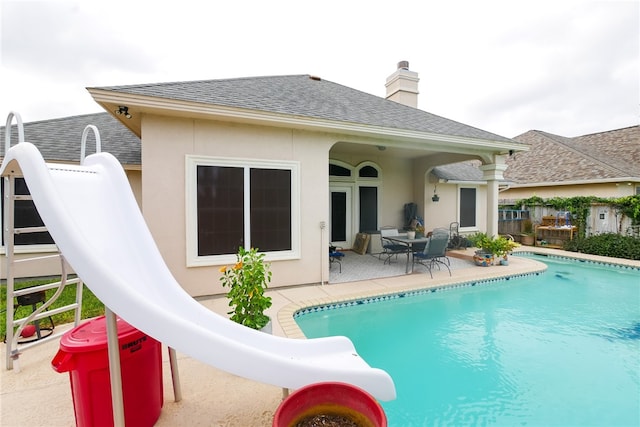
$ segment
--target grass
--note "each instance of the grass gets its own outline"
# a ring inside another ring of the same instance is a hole
[[[104,306],[86,286],[83,287],[81,314],[83,319],[99,316],[104,314]],[[66,286],[59,298],[53,303],[50,309],[60,307],[74,303],[76,298],[76,284]],[[6,285],[0,288],[0,335],[4,340],[6,336],[6,302],[7,304]],[[15,289],[20,289],[54,282],[59,279],[40,279],[34,280],[15,282]],[[70,323],[74,321],[74,311],[71,310],[52,316],[53,321],[55,325]],[[14,319],[24,318],[32,312],[31,306],[20,306],[15,308]],[[55,293],[55,289],[46,290],[46,295],[47,299]],[[46,327],[49,320],[41,319],[41,326]]]

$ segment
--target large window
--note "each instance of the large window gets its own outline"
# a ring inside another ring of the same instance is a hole
[[[477,195],[476,188],[460,188],[460,201],[459,222],[461,228],[469,228],[476,227],[476,203]]]
[[[267,254],[267,259],[289,259],[299,256],[298,231],[299,196],[298,191],[298,163],[292,162],[248,161],[232,159],[222,159],[188,156],[187,161],[187,239],[188,265],[206,265],[234,261],[239,246],[254,247]]]
[[[359,189],[360,214],[359,223],[359,232],[370,233],[375,232],[378,228],[378,188],[374,186],[371,187],[367,186],[360,186]]]

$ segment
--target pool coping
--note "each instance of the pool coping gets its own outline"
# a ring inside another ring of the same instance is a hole
[[[393,286],[387,286],[382,289],[365,291],[305,300],[289,303],[280,309],[277,314],[278,321],[285,337],[292,338],[307,339],[295,320],[296,316],[306,310],[315,311],[383,300],[399,298],[408,294],[412,295],[486,283],[505,280],[535,274],[539,274],[548,268],[545,264],[533,259],[516,257],[518,253],[525,255],[531,254],[547,256],[557,258],[563,258],[640,270],[640,261],[630,260],[569,252],[556,249],[533,247],[520,247],[514,253],[516,259],[511,259],[510,266],[472,267],[456,271],[460,276],[436,277],[426,284],[422,282],[399,287]],[[415,276],[415,273],[391,278],[397,281]],[[480,274],[469,274],[468,270],[476,271]],[[378,284],[386,282],[382,279]]]

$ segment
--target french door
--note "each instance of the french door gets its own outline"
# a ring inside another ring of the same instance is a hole
[[[345,248],[350,248],[352,245],[353,226],[352,193],[352,186],[330,186],[330,216],[329,235],[331,244]]]

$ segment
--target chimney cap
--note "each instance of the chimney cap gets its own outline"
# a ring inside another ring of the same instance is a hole
[[[402,61],[398,62],[397,67],[399,69],[403,69],[408,70],[409,68],[409,61],[403,60],[405,61]]]

